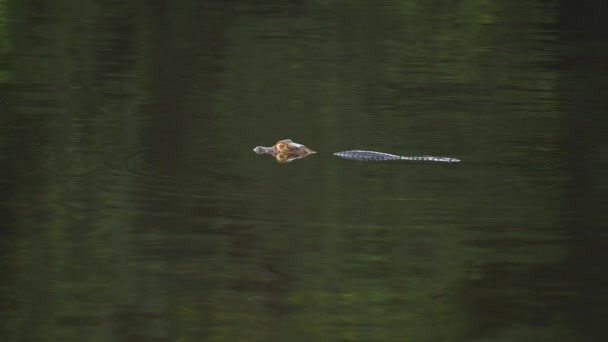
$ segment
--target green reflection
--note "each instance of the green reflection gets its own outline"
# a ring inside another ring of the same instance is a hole
[[[560,71],[552,67],[558,47],[557,33],[544,28],[561,14],[541,0],[524,5],[494,1],[429,2],[425,1],[352,2],[345,6],[329,1],[252,5],[205,1],[144,2],[97,5],[93,2],[55,1],[17,1],[8,21],[5,0],[0,4],[0,57],[9,53],[7,22],[11,30],[11,80],[5,79],[12,103],[1,124],[2,178],[8,231],[3,252],[2,329],[11,340],[92,341],[152,340],[183,341],[391,341],[550,340],[579,333],[580,318],[570,308],[581,295],[565,275],[580,274],[579,264],[569,261],[573,248],[563,213],[568,175],[561,158],[565,128],[560,121],[560,107],[556,90],[560,85]],[[429,152],[459,156],[466,160],[458,169],[437,165],[346,163],[330,156],[333,151],[371,147],[411,156]],[[280,168],[255,160],[250,147],[287,135],[320,151],[315,157]],[[583,84],[580,102],[593,102]]]
[[[6,69],[7,61],[7,57],[9,50],[9,45],[8,28],[7,24],[8,20],[7,0],[0,0],[0,82],[6,81],[8,78],[8,72]]]

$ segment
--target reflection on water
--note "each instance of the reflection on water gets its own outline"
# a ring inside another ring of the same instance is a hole
[[[333,2],[310,1],[259,5],[184,0],[168,3],[104,4],[57,1],[13,1],[9,12],[0,0],[0,143],[0,262],[4,273],[0,295],[1,335],[15,341],[146,341],[150,340],[285,341],[554,341],[602,340],[605,300],[603,202],[605,156],[599,118],[608,108],[602,91],[608,78],[600,60],[607,60],[602,21],[596,20],[604,3],[589,1],[586,8],[545,2],[432,4],[423,1],[358,3],[343,7]],[[280,166],[250,152],[252,146],[287,135],[318,150],[315,157]],[[388,151],[408,156],[433,154],[460,157],[464,163],[357,163],[332,157],[332,152],[357,149]]]

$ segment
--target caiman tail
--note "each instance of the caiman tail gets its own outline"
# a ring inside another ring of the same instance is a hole
[[[381,152],[358,150],[352,150],[350,151],[335,152],[334,155],[342,158],[353,160],[364,161],[378,161],[399,160],[422,161],[445,162],[451,163],[460,162],[460,160],[455,158],[444,157],[428,156],[402,156],[385,153]]]

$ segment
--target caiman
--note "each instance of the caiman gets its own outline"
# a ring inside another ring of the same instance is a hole
[[[384,161],[397,160],[420,161],[446,162],[451,163],[460,162],[459,159],[447,157],[425,156],[404,156],[396,155],[380,152],[361,150],[352,150],[348,151],[335,152],[333,155],[341,158],[360,161]],[[298,159],[303,158],[311,154],[317,153],[303,145],[294,142],[290,139],[279,140],[274,146],[268,147],[258,146],[252,150],[258,154],[270,154],[280,163],[286,163]]]

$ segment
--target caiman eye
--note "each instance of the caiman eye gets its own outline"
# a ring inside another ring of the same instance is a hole
[[[286,149],[286,144],[284,143],[279,143],[278,145],[277,143],[279,150],[283,150]]]
[[[283,162],[289,157],[285,154],[277,154],[276,157],[275,157],[278,162]]]

